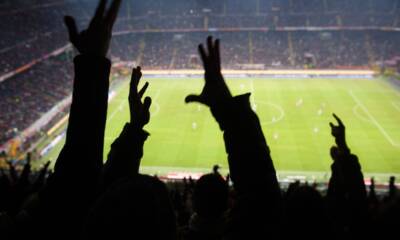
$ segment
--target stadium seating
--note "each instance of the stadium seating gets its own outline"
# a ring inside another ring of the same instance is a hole
[[[246,1],[246,8],[238,4],[240,0],[230,1],[207,1],[203,2],[175,0],[171,1],[154,0],[139,5],[134,1],[124,1],[114,30],[115,34],[112,44],[111,55],[114,60],[131,61],[148,69],[191,69],[200,67],[194,47],[208,34],[210,28],[216,36],[224,40],[222,55],[224,67],[234,69],[244,64],[263,64],[267,69],[276,68],[303,68],[306,61],[305,56],[313,56],[316,68],[368,67],[379,61],[390,59],[400,55],[400,51],[396,44],[400,38],[400,32],[384,32],[376,30],[316,31],[288,31],[278,28],[331,27],[400,27],[400,4],[394,0],[368,0],[366,5],[364,0],[291,1],[287,0],[261,1],[255,0]],[[0,76],[42,59],[46,55],[66,45],[68,40],[61,20],[64,15],[76,15],[78,28],[83,29],[88,23],[89,16],[97,4],[95,0],[81,1],[74,0],[66,1],[47,0],[33,4],[29,1],[6,1],[0,7],[2,36],[0,40]],[[70,93],[70,84],[66,84],[64,89],[60,89],[60,94],[35,107],[36,89],[22,86],[19,92],[7,90],[11,94],[2,95],[0,125],[8,131],[0,133],[0,144],[16,134],[15,129],[22,130],[31,124],[54,104]],[[40,73],[48,66],[53,66],[55,59],[51,58],[20,74],[15,75],[4,82],[0,82],[0,88],[5,90],[23,82],[27,86],[36,85],[36,81],[48,81],[40,79],[55,76],[63,83],[70,81],[70,76],[64,74],[66,67],[48,69],[48,75]],[[42,84],[42,93],[55,85],[50,81],[48,85]],[[31,117],[21,117],[18,113],[27,112]],[[270,28],[267,33],[256,29]],[[17,105],[15,99],[21,99]],[[69,64],[59,64],[64,67]]]

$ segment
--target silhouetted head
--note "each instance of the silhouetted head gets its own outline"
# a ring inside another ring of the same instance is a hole
[[[176,232],[175,219],[165,184],[156,178],[145,175],[139,175],[135,178],[123,179],[115,183],[96,201],[89,213],[84,230],[84,236],[88,239],[176,239]]]
[[[207,218],[215,218],[220,216],[226,211],[228,204],[228,186],[226,182],[221,175],[217,174],[206,174],[201,177],[197,182],[194,189],[193,200],[194,204],[194,208],[197,214],[202,217]]]
[[[395,177],[393,176],[391,176],[389,180],[389,184],[392,185],[396,184],[395,183]]]
[[[339,149],[335,146],[332,146],[330,149],[330,153],[332,160],[337,161],[340,157],[340,153]]]
[[[285,215],[285,221],[287,230],[286,235],[303,237],[301,236],[308,236],[312,238],[322,236],[318,234],[326,233],[329,226],[328,220],[325,209],[323,198],[317,190],[309,186],[299,186],[296,188],[292,188],[290,192],[289,191],[286,198]]]

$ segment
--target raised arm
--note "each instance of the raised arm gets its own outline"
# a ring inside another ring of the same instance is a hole
[[[236,210],[237,216],[237,221],[232,225],[237,225],[237,230],[245,233],[239,229],[244,229],[261,227],[262,231],[269,231],[277,222],[280,212],[280,191],[269,149],[263,134],[258,117],[251,109],[249,99],[250,94],[246,94],[233,97],[228,88],[221,73],[219,46],[219,40],[214,41],[210,36],[207,40],[207,52],[201,44],[199,50],[205,69],[205,85],[200,95],[190,95],[186,98],[186,102],[198,102],[209,106],[212,113],[224,133],[225,147],[228,154],[228,159],[231,178],[234,184],[234,187],[241,199],[239,206]],[[258,217],[265,220],[256,221]],[[260,216],[266,214],[264,218]]]
[[[114,0],[106,12],[106,0],[101,0],[97,8],[96,12],[87,29],[79,33],[73,17],[65,17],[65,23],[68,29],[70,40],[74,47],[78,50],[79,54],[74,60],[75,74],[73,86],[73,95],[65,144],[56,162],[54,172],[40,195],[43,218],[48,221],[49,227],[54,234],[65,234],[64,238],[76,238],[87,210],[95,197],[98,180],[102,168],[104,135],[106,121],[109,84],[109,77],[111,62],[106,58],[111,38],[112,28],[117,16],[120,0]]]
[[[118,179],[121,178],[138,174],[141,159],[143,155],[143,145],[149,134],[142,128],[150,121],[150,113],[151,97],[146,97],[142,103],[142,98],[149,84],[146,82],[139,92],[138,90],[138,86],[142,75],[140,67],[138,67],[133,69],[130,85],[129,101],[130,113],[130,122],[126,123],[120,135],[113,143],[106,163],[104,167],[103,177],[104,183],[106,186]]]
[[[111,5],[109,11],[105,14],[106,0],[101,0],[99,5],[88,29],[78,33],[74,19],[68,16],[64,18],[69,34],[71,42],[80,53],[74,60],[75,68],[75,76],[73,88],[73,96],[70,113],[66,142],[56,163],[54,173],[55,177],[61,176],[68,176],[64,179],[71,182],[71,178],[76,179],[80,181],[84,179],[90,181],[96,180],[102,166],[103,154],[104,135],[107,111],[107,107],[109,84],[109,77],[111,62],[106,58],[111,38],[112,27],[115,21],[120,3],[120,0],[114,0]]]
[[[337,125],[330,123],[332,136],[335,138],[336,146],[331,147],[330,153],[333,160],[331,167],[332,174],[330,179],[327,196],[329,201],[331,213],[335,218],[336,227],[344,234],[350,235],[354,237],[361,236],[365,233],[364,229],[365,225],[367,210],[367,197],[363,174],[361,170],[361,166],[356,155],[352,154],[346,143],[345,134],[345,127],[340,118],[333,113],[333,117],[337,120]]]

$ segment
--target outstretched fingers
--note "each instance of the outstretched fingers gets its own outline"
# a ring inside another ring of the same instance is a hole
[[[96,10],[95,15],[90,24],[92,25],[95,24],[99,23],[103,19],[107,3],[107,0],[101,0]]]
[[[214,48],[215,64],[217,65],[218,69],[219,71],[220,69],[221,60],[220,57],[220,43],[219,39],[216,39],[215,42]]]
[[[137,98],[138,94],[138,85],[142,75],[140,66],[136,68],[133,68],[132,71],[130,86],[129,99],[132,100],[136,98]]]
[[[207,37],[207,47],[209,58],[212,59],[214,58],[214,51],[213,40],[212,36],[208,36],[210,37]]]
[[[112,3],[110,8],[108,12],[105,21],[106,19],[106,23],[111,30],[113,26],[117,17],[119,8],[121,3],[121,0],[114,0]]]
[[[339,125],[339,126],[344,127],[344,125],[340,118],[334,113],[333,114],[334,119],[335,118]]]
[[[147,81],[138,93],[139,100],[140,99],[141,99],[146,91],[149,85],[149,84]]]
[[[205,51],[204,46],[201,44],[199,44],[198,48],[199,54],[203,63],[203,67],[206,68],[207,64],[207,55]]]
[[[138,87],[142,74],[140,66],[136,67],[138,68],[133,68],[132,71],[132,73],[130,85],[130,91],[129,98],[132,100],[136,99],[137,100],[143,99],[142,98],[146,91],[149,85],[149,82],[146,82],[142,88],[138,91]]]

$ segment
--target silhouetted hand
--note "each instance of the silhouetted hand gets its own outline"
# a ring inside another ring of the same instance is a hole
[[[36,180],[33,185],[33,189],[36,191],[38,191],[44,184],[46,180],[46,174],[48,173],[48,169],[51,162],[49,161],[47,161],[40,170],[39,174]]]
[[[211,107],[220,102],[222,102],[232,97],[232,96],[227,86],[221,73],[221,67],[219,45],[219,41],[218,39],[214,42],[212,37],[210,35],[207,39],[207,49],[208,51],[207,54],[202,44],[199,45],[199,53],[201,57],[204,67],[205,71],[205,84],[203,89],[200,95],[188,95],[185,99],[186,103],[194,102],[198,102],[206,105]]]
[[[107,54],[111,38],[112,32],[112,28],[116,19],[121,0],[114,0],[111,5],[109,10],[105,15],[107,0],[101,0],[97,8],[95,15],[91,21],[88,29],[84,30],[79,33],[75,22],[74,18],[70,16],[65,16],[64,20],[69,32],[69,37],[71,42],[78,50],[82,54],[88,54],[92,55],[105,57]]]
[[[138,85],[142,75],[140,66],[136,68],[133,68],[132,73],[130,85],[129,101],[130,113],[131,120],[130,121],[132,125],[136,128],[140,129],[149,122],[150,118],[150,114],[149,109],[151,105],[151,97],[146,97],[143,102],[141,100],[149,84],[150,83],[146,82],[142,89],[138,93]]]
[[[335,125],[331,122],[329,123],[331,128],[331,133],[332,135],[335,139],[336,143],[339,148],[347,148],[346,142],[345,139],[345,127],[343,123],[339,117],[335,114],[333,114],[333,116],[336,120],[338,124],[339,125]]]
[[[19,177],[18,176],[17,172],[13,163],[11,162],[13,161],[7,161],[6,163],[8,164],[9,170],[10,175],[11,179],[14,183],[17,182]]]
[[[18,180],[18,184],[20,187],[24,187],[28,186],[30,181],[31,167],[31,154],[29,153],[27,158],[26,160],[26,164],[25,164],[21,174]]]

